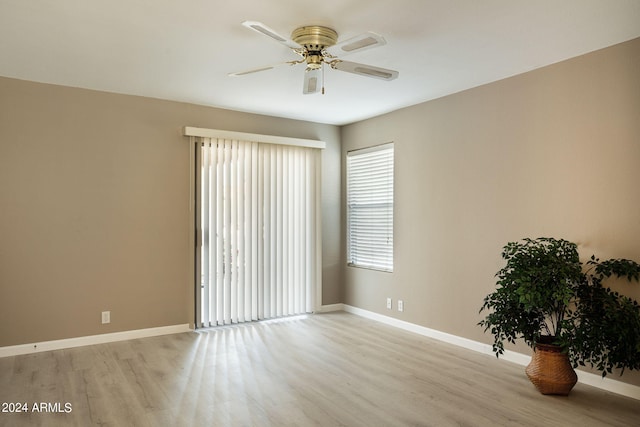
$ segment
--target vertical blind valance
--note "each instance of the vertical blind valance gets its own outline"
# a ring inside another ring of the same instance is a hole
[[[348,265],[393,271],[393,181],[394,155],[393,144],[387,144],[369,149],[352,151],[347,154],[347,219],[348,241]]]
[[[313,148],[219,138],[197,137],[196,142],[196,222],[198,226],[196,248],[196,269],[200,280],[197,307],[198,326],[213,326],[310,312],[314,310],[316,302],[316,290],[319,285],[321,244],[320,231],[320,150]]]
[[[269,144],[324,149],[326,145],[324,141],[287,137],[249,133],[221,130],[185,126],[183,129],[183,135],[192,137],[225,140],[223,139],[245,141],[252,141],[258,143]]]

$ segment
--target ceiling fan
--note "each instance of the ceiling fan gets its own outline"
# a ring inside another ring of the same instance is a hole
[[[324,93],[323,78],[323,65],[325,64],[336,70],[389,81],[398,77],[398,71],[343,60],[338,57],[386,44],[385,38],[375,33],[367,32],[339,43],[337,31],[323,26],[305,26],[295,29],[292,33],[290,38],[283,37],[262,23],[254,21],[246,21],[241,24],[284,45],[302,58],[287,62],[229,74],[231,76],[241,76],[253,73],[269,70],[281,65],[295,65],[305,63],[306,67],[304,75],[303,94],[311,94],[320,92]]]

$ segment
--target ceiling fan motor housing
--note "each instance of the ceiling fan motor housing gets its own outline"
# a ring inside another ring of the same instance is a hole
[[[292,32],[291,39],[306,49],[306,55],[307,69],[318,69],[322,66],[323,58],[322,51],[327,48],[336,44],[338,37],[337,32],[331,28],[320,26],[304,26],[296,29]]]
[[[305,47],[310,51],[320,51],[325,48],[335,45],[339,36],[336,31],[330,28],[321,26],[304,26],[296,29],[292,32],[292,40]]]

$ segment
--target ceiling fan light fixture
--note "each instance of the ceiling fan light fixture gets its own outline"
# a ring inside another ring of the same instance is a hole
[[[315,70],[321,68],[323,61],[323,56],[319,53],[315,53],[315,52],[307,56],[306,60],[307,66],[307,70]]]

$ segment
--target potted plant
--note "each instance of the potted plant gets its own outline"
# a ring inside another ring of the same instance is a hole
[[[604,286],[602,282],[611,277],[623,277],[629,280],[640,281],[640,264],[626,259],[613,259],[602,262],[593,255],[584,267],[580,260],[576,244],[562,239],[547,238],[527,239],[504,246],[502,256],[507,264],[497,272],[497,286],[495,291],[486,296],[480,312],[487,310],[489,314],[478,324],[494,335],[493,350],[497,356],[504,353],[504,341],[513,343],[521,338],[534,350],[531,363],[526,369],[527,375],[541,393],[567,395],[578,379],[573,368],[589,364],[602,372],[603,377],[614,369],[640,369],[640,307],[637,302]]]

